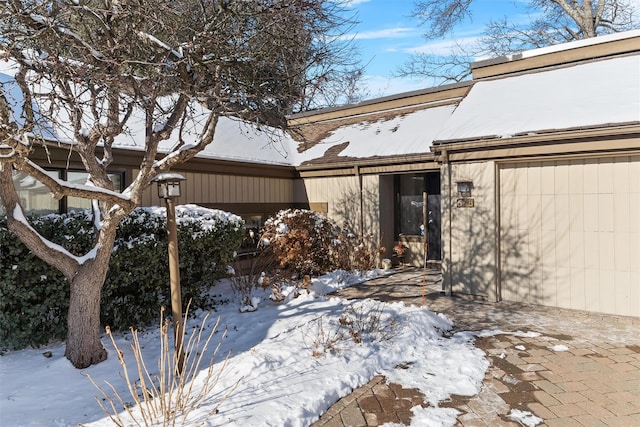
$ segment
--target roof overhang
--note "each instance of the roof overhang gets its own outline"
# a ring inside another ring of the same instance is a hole
[[[471,161],[494,159],[511,159],[521,157],[538,157],[595,153],[640,152],[640,122],[608,127],[601,127],[586,129],[575,129],[518,136],[507,138],[497,138],[468,141],[435,141],[431,149],[438,162]]]
[[[345,119],[352,117],[398,109],[419,106],[427,104],[434,105],[442,105],[458,101],[467,94],[472,82],[466,81],[458,83],[414,91],[360,102],[360,103],[306,112],[290,116],[288,120],[289,127],[301,126],[324,121],[339,119]]]
[[[640,29],[571,42],[523,52],[519,54],[478,61],[470,64],[474,81],[491,77],[501,76],[570,63],[574,63],[636,52],[640,49]]]

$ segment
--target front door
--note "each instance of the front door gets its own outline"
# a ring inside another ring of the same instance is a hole
[[[428,247],[427,254],[427,260],[441,260],[441,232],[440,227],[441,223],[440,206],[440,171],[434,171],[412,174],[396,175],[394,180],[395,198],[394,214],[395,234],[396,241],[402,242],[409,247],[411,254],[411,263],[415,265],[422,265],[424,261],[424,235],[426,230]],[[425,195],[427,203],[426,209],[424,205]]]

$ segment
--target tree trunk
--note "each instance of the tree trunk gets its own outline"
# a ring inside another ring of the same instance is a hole
[[[107,353],[100,340],[101,333],[100,314],[100,300],[104,274],[100,274],[95,268],[87,268],[90,266],[82,266],[70,285],[70,300],[68,316],[68,327],[65,356],[76,368],[81,369],[104,361],[107,357]]]
[[[81,264],[70,285],[70,299],[68,317],[68,326],[65,355],[75,368],[81,369],[104,361],[107,357],[107,351],[103,348],[100,338],[102,334],[100,319],[100,311],[101,293],[107,273],[114,242],[116,231],[120,218],[107,215],[102,224],[98,237],[98,241],[95,248],[95,257]]]

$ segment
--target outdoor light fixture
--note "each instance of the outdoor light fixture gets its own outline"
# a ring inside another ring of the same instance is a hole
[[[162,199],[167,199],[181,196],[180,195],[180,182],[186,180],[186,178],[180,174],[174,173],[164,173],[157,176],[151,181],[157,182],[158,186],[158,197]]]
[[[166,200],[168,245],[169,269],[172,313],[174,328],[174,341],[176,352],[176,360],[178,373],[182,375],[184,367],[183,325],[180,280],[177,229],[175,211],[175,207],[172,199],[180,196],[180,183],[186,179],[182,175],[175,173],[164,173],[156,176],[152,181],[158,183],[158,197]]]
[[[471,197],[471,193],[473,188],[473,182],[469,180],[462,180],[456,182],[457,186],[457,190],[460,197],[466,198]]]

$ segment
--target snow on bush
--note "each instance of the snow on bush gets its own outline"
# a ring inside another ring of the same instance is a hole
[[[345,225],[341,227],[327,217],[311,211],[298,209],[289,209],[278,212],[276,216],[268,219],[265,223],[261,240],[263,249],[269,248],[276,256],[280,266],[297,277],[302,277],[306,275],[320,275],[337,269],[352,270],[367,270],[373,267],[373,258],[372,253],[378,249],[366,244]]]
[[[147,325],[155,321],[160,305],[170,305],[167,256],[166,209],[158,207],[137,208],[120,223],[101,299],[101,321],[115,330]],[[0,218],[0,268],[4,273],[0,278],[0,344],[0,350],[42,345],[65,336],[69,293],[68,284],[63,276],[34,255],[6,228],[6,219]],[[237,215],[193,205],[176,206],[180,257],[181,281],[184,301],[192,300],[193,308],[210,308],[216,302],[207,290],[220,278],[225,276],[225,268],[232,261],[244,235],[242,219]],[[30,217],[31,225],[47,239],[62,246],[75,255],[82,256],[96,244],[91,210],[74,212]]]

